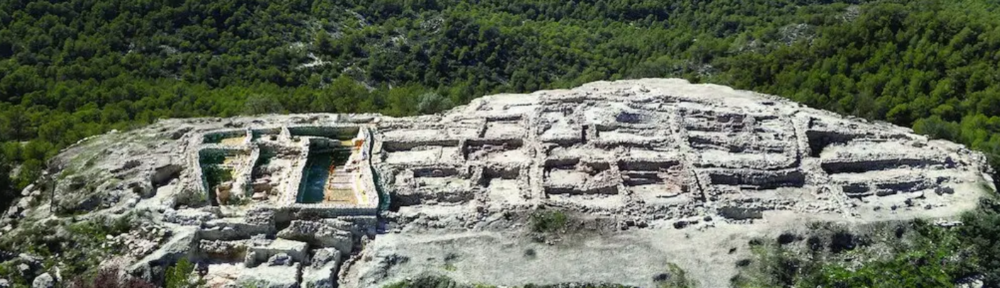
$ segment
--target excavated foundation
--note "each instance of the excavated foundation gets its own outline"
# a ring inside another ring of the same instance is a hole
[[[641,252],[626,244],[615,252],[633,258],[653,254],[684,261],[690,268],[725,263],[726,251],[706,253],[670,246],[678,239],[694,239],[722,247],[725,241],[748,235],[744,228],[805,219],[846,220],[859,223],[920,217],[949,218],[974,205],[990,182],[985,157],[953,143],[927,139],[905,128],[844,117],[795,104],[780,98],[711,85],[693,85],[681,80],[647,79],[612,82],[596,82],[572,89],[484,97],[441,114],[399,118],[376,115],[276,115],[227,119],[166,120],[134,133],[151,142],[129,148],[130,154],[92,164],[116,182],[88,184],[75,178],[56,185],[56,190],[69,191],[51,202],[58,207],[71,207],[70,199],[90,186],[139,196],[115,207],[153,208],[163,204],[162,221],[177,228],[160,251],[145,256],[129,271],[136,275],[162,273],[164,264],[186,256],[207,267],[206,279],[215,287],[263,282],[269,287],[375,287],[434,268],[419,265],[447,259],[442,271],[462,273],[468,269],[507,273],[475,257],[539,241],[516,238],[533,232],[531,220],[543,211],[567,216],[568,228],[594,232],[609,247],[643,237],[655,237]],[[412,245],[459,245],[448,251],[470,251],[469,262],[449,255],[428,255]],[[591,246],[548,243],[545,247],[580,249],[580,256],[601,257]],[[546,255],[532,259],[540,270],[564,264],[549,261],[566,255]],[[95,210],[100,194],[82,196],[78,206]],[[490,283],[519,286],[532,279],[530,273],[509,283]],[[565,269],[566,277],[581,277],[581,270]],[[637,286],[656,286],[644,274]],[[486,243],[507,237],[515,239],[494,245]],[[649,233],[630,233],[631,229],[650,229]]]

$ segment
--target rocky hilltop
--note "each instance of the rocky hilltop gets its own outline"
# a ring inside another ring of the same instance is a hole
[[[110,257],[97,261],[103,266],[116,266],[132,275],[154,281],[164,278],[165,268],[183,257],[197,263],[199,276],[212,288],[252,284],[267,287],[374,287],[430,273],[447,275],[462,282],[508,285],[596,282],[652,287],[675,264],[704,287],[723,287],[735,272],[735,263],[749,252],[745,242],[752,237],[777,235],[817,221],[859,224],[918,218],[947,220],[973,207],[992,183],[985,157],[956,144],[914,134],[909,129],[852,118],[810,108],[773,96],[673,79],[646,79],[591,83],[577,88],[483,97],[439,115],[399,118],[371,115],[320,114],[162,120],[148,127],[89,138],[63,151],[49,164],[50,170],[4,215],[0,239],[21,237],[42,226],[55,231],[49,239],[56,257],[70,252],[64,241],[78,222],[129,218],[129,228],[106,236],[102,247],[113,247]],[[25,262],[24,278],[63,282],[66,275],[28,254],[0,256],[0,260]]]

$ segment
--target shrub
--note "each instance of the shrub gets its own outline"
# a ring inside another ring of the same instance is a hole
[[[423,94],[419,96],[417,107],[418,112],[422,114],[430,114],[437,113],[443,111],[452,107],[453,105],[450,99],[444,97],[439,94],[431,92]]]
[[[963,225],[956,229],[956,233],[963,242],[971,248],[980,268],[974,271],[983,275],[984,287],[1000,287],[1000,200],[995,196],[981,198],[978,210],[967,213],[962,216]]]
[[[189,282],[190,276],[195,267],[188,259],[182,257],[174,266],[167,269],[165,277],[166,277],[164,287],[167,288],[194,288],[198,286]]]
[[[672,263],[668,263],[668,273],[664,273],[656,276],[653,280],[658,283],[658,288],[685,288],[694,287],[694,281],[688,279],[685,271],[675,264]]]
[[[552,210],[554,211],[539,211],[532,214],[531,221],[532,229],[536,232],[557,232],[565,227],[568,221],[568,217],[564,212]]]

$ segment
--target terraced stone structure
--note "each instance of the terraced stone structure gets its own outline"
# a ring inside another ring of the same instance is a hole
[[[478,99],[445,115],[408,119],[386,119],[379,123],[377,137],[384,155],[374,163],[390,176],[387,190],[394,191],[393,205],[404,214],[422,210],[427,206],[478,205],[491,209],[524,208],[539,205],[559,206],[602,215],[636,215],[639,221],[686,218],[718,214],[730,220],[760,219],[768,210],[788,210],[806,213],[832,213],[850,217],[909,214],[897,207],[920,205],[922,210],[948,210],[947,205],[968,205],[979,189],[955,189],[981,180],[986,167],[981,156],[952,143],[930,140],[904,128],[845,117],[787,102],[776,97],[703,85],[690,85],[678,80],[641,80],[589,84],[572,90],[544,91],[526,95],[496,95]],[[455,213],[446,209],[426,209],[444,214]]]
[[[571,257],[599,257],[611,264],[653,267],[667,261],[678,264],[709,287],[723,286],[733,271],[733,258],[746,251],[728,247],[746,234],[773,230],[759,225],[811,220],[835,220],[856,223],[918,217],[948,218],[973,207],[991,181],[985,158],[957,144],[929,139],[902,128],[812,109],[772,96],[669,78],[590,83],[575,89],[483,97],[441,114],[399,118],[376,115],[271,115],[222,119],[170,119],[139,130],[93,137],[67,149],[53,161],[52,185],[33,186],[4,219],[5,223],[85,212],[120,215],[135,210],[153,211],[152,225],[171,231],[162,239],[149,239],[159,247],[128,259],[131,274],[149,278],[161,277],[165,266],[184,256],[196,261],[210,287],[249,285],[276,287],[372,287],[433,270],[473,283],[516,285],[586,281],[655,286],[649,273],[614,274]],[[596,219],[592,226],[611,224],[600,245],[554,248],[531,241],[528,216],[540,210],[559,210],[580,219]],[[50,209],[31,209],[29,203],[46,189],[54,194]]]

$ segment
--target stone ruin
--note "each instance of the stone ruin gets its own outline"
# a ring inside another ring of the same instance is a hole
[[[866,221],[951,216],[974,206],[983,185],[992,186],[985,158],[959,145],[914,134],[909,129],[842,116],[809,108],[776,97],[710,85],[692,85],[682,80],[646,79],[588,84],[571,90],[552,90],[527,94],[486,96],[441,114],[397,119],[380,115],[273,115],[224,119],[171,119],[122,135],[106,135],[67,149],[56,161],[70,165],[85,155],[105,155],[86,161],[92,169],[111,174],[91,186],[119,192],[118,202],[91,206],[130,209],[149,208],[159,211],[161,225],[173,231],[157,251],[136,258],[131,273],[149,278],[180,257],[194,258],[211,288],[255,283],[270,287],[332,287],[348,278],[366,246],[382,233],[435,232],[494,229],[484,223],[501,215],[530,213],[543,206],[616,221],[622,228],[683,229],[709,216],[733,224],[767,221],[770,212],[783,211],[810,217],[821,215]],[[56,194],[81,195],[75,180],[57,183]],[[58,204],[67,208],[110,198],[102,195]]]
[[[201,259],[208,285],[214,287],[234,284],[291,287],[302,283],[309,287],[333,287],[340,264],[365,240],[374,236],[379,196],[371,166],[372,124],[331,123],[324,125],[303,125],[253,126],[237,129],[209,130],[189,139],[198,151],[188,156],[189,167],[194,167],[192,178],[200,179],[201,185],[191,185],[209,200],[211,206],[232,211],[236,217],[201,222],[192,240],[195,246],[193,258]],[[170,219],[184,221],[210,215],[192,215],[176,214]]]
[[[408,228],[475,229],[490,215],[532,210],[543,205],[620,221],[625,226],[682,228],[712,214],[732,223],[765,219],[768,211],[839,215],[846,218],[883,219],[943,211],[974,199],[974,189],[959,189],[986,179],[983,157],[957,145],[916,135],[907,129],[840,116],[792,104],[779,98],[706,86],[682,85],[661,79],[591,84],[571,90],[544,91],[526,95],[499,95],[484,97],[446,113],[411,118],[323,115],[309,119],[255,121],[234,129],[206,129],[189,140],[196,149],[187,158],[212,206],[255,205],[246,214],[203,222],[197,231],[196,258],[206,259],[210,284],[260,281],[321,287],[335,281],[350,269],[339,267],[381,231],[405,232]],[[454,215],[467,215],[461,223],[433,223]],[[319,153],[333,153],[332,160],[313,156]],[[379,225],[379,214],[387,221]]]
[[[470,210],[459,207],[471,205],[487,213],[540,206],[555,206],[591,214],[626,218],[630,224],[661,220],[681,222],[716,214],[728,221],[750,221],[763,218],[766,211],[836,214],[848,218],[886,218],[911,214],[900,207],[947,211],[946,205],[964,206],[981,189],[955,189],[967,184],[990,183],[983,157],[955,144],[927,139],[907,129],[881,123],[871,123],[809,108],[775,97],[707,85],[691,85],[675,80],[640,80],[592,83],[572,90],[543,91],[525,95],[498,95],[481,98],[440,116],[426,116],[414,119],[383,119],[378,125],[376,151],[385,155],[373,162],[385,176],[387,190],[393,191],[392,207],[404,220],[431,213],[446,214]]]

